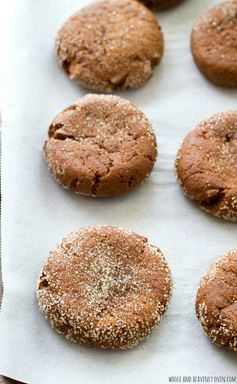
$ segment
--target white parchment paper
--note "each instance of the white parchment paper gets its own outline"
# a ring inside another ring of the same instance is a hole
[[[4,75],[2,92],[3,138],[3,239],[2,254],[4,289],[4,296],[0,322],[0,372],[29,383],[134,384],[152,384],[168,382],[168,375],[236,375],[236,354],[224,351],[212,345],[205,336],[195,316],[194,307],[196,290],[201,277],[211,262],[231,247],[237,247],[237,225],[219,220],[203,212],[193,203],[183,196],[174,176],[174,161],[176,152],[184,137],[201,120],[216,112],[237,108],[237,91],[217,88],[205,80],[194,65],[189,48],[190,31],[195,20],[203,11],[216,4],[218,0],[187,0],[182,6],[158,15],[165,37],[165,54],[162,63],[157,69],[152,79],[141,89],[120,93],[139,106],[153,123],[158,139],[159,157],[152,175],[144,185],[133,192],[118,198],[99,200],[77,196],[56,184],[49,173],[43,158],[42,149],[49,123],[60,110],[69,105],[87,92],[68,80],[56,62],[53,49],[55,34],[66,18],[83,5],[89,4],[90,0],[18,0],[8,0],[2,16],[7,22],[8,33],[4,35],[4,57],[0,59],[4,64]],[[35,292],[37,278],[50,249],[65,235],[79,227],[97,224],[112,224],[128,228],[148,237],[150,242],[159,246],[165,254],[173,273],[174,287],[171,304],[159,327],[148,340],[132,350],[120,352],[109,352],[91,349],[69,342],[52,330],[38,311]]]

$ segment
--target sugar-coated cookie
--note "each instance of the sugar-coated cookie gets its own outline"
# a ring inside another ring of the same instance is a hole
[[[130,191],[142,183],[149,175],[152,170],[157,155],[156,140],[152,127],[145,115],[127,100],[111,95],[94,95],[85,96],[59,114],[49,127],[49,137],[46,141],[44,147],[45,156],[50,170],[57,181],[66,188],[85,195],[97,197],[108,197],[122,194]]]
[[[237,0],[226,0],[208,11],[198,19],[192,31],[191,46],[194,59],[198,67],[206,77],[209,80],[219,86],[233,87],[237,87]]]
[[[226,111],[215,115],[199,124],[196,129],[187,135],[178,153],[176,164],[177,176],[186,194],[192,199],[198,201],[201,207],[208,212],[214,215],[233,222],[237,222],[237,111]]]
[[[213,343],[233,351],[237,353],[237,249],[235,249],[230,251],[220,258],[212,265],[207,273],[201,281],[196,300],[196,310],[197,316],[201,323],[207,335]]]
[[[148,7],[154,8],[158,10],[165,10],[169,8],[173,7],[179,4],[185,0],[138,0],[140,1],[146,5]]]
[[[107,226],[85,228],[66,237],[50,254],[41,274],[37,292],[40,309],[53,328],[65,335],[67,339],[94,347],[110,349],[126,349],[134,346],[150,334],[152,329],[157,326],[166,308],[170,298],[172,285],[170,271],[162,253],[157,247],[148,244],[147,239],[132,232],[119,228]]]
[[[153,13],[140,3],[134,0],[102,0],[94,3],[82,9],[67,20],[57,34],[56,43],[56,53],[59,61],[70,78],[87,88],[107,93],[112,91],[138,87],[142,85],[151,77],[154,68],[161,60],[163,53],[163,37],[160,26]]]

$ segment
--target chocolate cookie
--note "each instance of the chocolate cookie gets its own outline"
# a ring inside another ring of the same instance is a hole
[[[191,40],[191,46],[194,59],[198,67],[209,80],[218,85],[229,87],[237,87],[237,0],[227,0],[208,11],[198,20],[193,29]]]
[[[192,199],[198,201],[203,209],[212,214],[230,221],[237,222],[237,111],[227,111],[216,115],[199,124],[196,129],[187,135],[178,153],[176,164],[177,176],[186,194]]]
[[[76,81],[81,85],[87,88],[104,92],[111,92],[114,90],[139,87],[151,77],[154,68],[161,60],[163,53],[163,37],[160,26],[155,17],[146,7],[134,0],[102,0],[94,3],[82,9],[70,18],[66,22],[59,31],[56,40],[56,53],[59,61],[70,78]]]
[[[177,5],[184,1],[185,0],[138,0],[143,3],[147,6],[150,7],[155,8],[158,10],[164,10]]]
[[[196,300],[196,310],[197,316],[201,323],[207,335],[213,343],[226,348],[235,352],[237,352],[237,249],[230,251],[214,263],[201,281]]]
[[[39,305],[42,312],[54,328],[68,339],[91,346],[109,349],[126,349],[134,346],[150,334],[152,329],[157,325],[166,309],[171,293],[171,276],[170,271],[161,251],[156,247],[148,244],[147,239],[134,233],[116,227],[103,226],[99,227],[90,227],[71,234],[63,240],[50,254],[41,274],[37,292]]]
[[[49,127],[49,139],[45,142],[44,149],[46,159],[50,170],[57,181],[67,188],[88,196],[105,197],[123,194],[135,188],[147,178],[153,167],[157,153],[155,136],[151,125],[143,113],[128,101],[116,96],[108,95],[87,95],[78,100],[75,104],[66,109],[57,116]]]

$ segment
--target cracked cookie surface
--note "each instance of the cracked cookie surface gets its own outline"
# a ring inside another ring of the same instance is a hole
[[[185,0],[137,0],[145,4],[146,6],[154,8],[158,10],[164,10],[177,5],[184,1]]]
[[[237,222],[237,111],[226,111],[215,115],[199,124],[196,129],[187,135],[178,153],[176,161],[176,168],[178,179],[186,194],[191,198],[199,202],[201,207],[208,212],[216,216],[233,222]]]
[[[196,313],[206,333],[213,343],[233,351],[237,353],[237,249],[231,250],[215,262],[201,281],[196,300]]]
[[[206,77],[208,79],[217,85],[229,87],[237,87],[237,0],[227,0],[206,12],[196,23],[193,28],[191,42],[192,53],[195,61],[198,67]]]
[[[44,149],[45,155],[49,168],[56,180],[66,188],[88,196],[103,197],[114,196],[128,192],[142,183],[150,174],[157,156],[156,139],[151,125],[143,113],[128,101],[119,97],[110,95],[86,95],[58,115],[49,127],[49,139],[45,142]]]
[[[120,228],[107,226],[85,228],[71,234],[61,241],[56,248],[52,250],[40,276],[37,293],[40,309],[53,328],[62,333],[70,340],[99,348],[114,349],[124,349],[132,347],[150,334],[153,328],[157,326],[167,307],[171,295],[172,283],[170,271],[162,253],[157,247],[149,245],[146,238],[129,231]]]
[[[56,54],[60,63],[70,78],[87,88],[102,92],[110,92],[121,89],[134,88],[141,86],[151,77],[154,68],[161,60],[163,53],[163,37],[160,26],[155,17],[146,7],[134,0],[106,0],[94,3],[80,10],[70,18],[66,22],[59,31],[56,38]]]

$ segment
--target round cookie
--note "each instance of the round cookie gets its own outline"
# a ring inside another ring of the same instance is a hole
[[[138,0],[143,3],[147,6],[150,7],[155,8],[158,10],[165,10],[169,8],[177,5],[184,1],[185,0]]]
[[[69,77],[84,87],[105,93],[123,89],[140,87],[151,77],[154,68],[161,60],[163,53],[163,37],[160,26],[155,17],[145,6],[134,0],[102,0],[94,3],[80,10],[70,18],[66,22],[58,32],[56,40],[56,53],[59,61]]]
[[[178,178],[186,194],[191,198],[199,202],[201,208],[214,215],[233,222],[237,222],[237,111],[226,111],[215,115],[199,124],[196,129],[187,135],[178,153],[176,161],[176,169]]]
[[[237,352],[237,249],[230,251],[215,262],[201,281],[197,294],[196,303],[196,314],[202,325],[205,332],[212,342],[227,349]]]
[[[197,21],[192,31],[191,46],[193,57],[198,67],[206,77],[209,80],[219,86],[233,87],[237,87],[237,4],[237,0],[226,0],[208,11]]]
[[[66,188],[85,195],[97,197],[104,197],[113,196],[125,193],[135,188],[147,178],[153,167],[157,155],[156,142],[152,127],[144,114],[128,101],[119,97],[110,95],[86,95],[78,100],[75,104],[66,109],[57,116],[49,127],[49,139],[45,142],[44,149],[45,155],[49,168],[56,180]]]
[[[134,346],[150,334],[151,330],[158,324],[169,302],[172,284],[170,271],[161,251],[156,247],[148,244],[147,239],[132,232],[111,226],[87,227],[64,238],[51,253],[41,273],[37,291],[38,300],[41,311],[54,329],[65,335],[67,339],[94,347],[110,349],[126,349]]]

